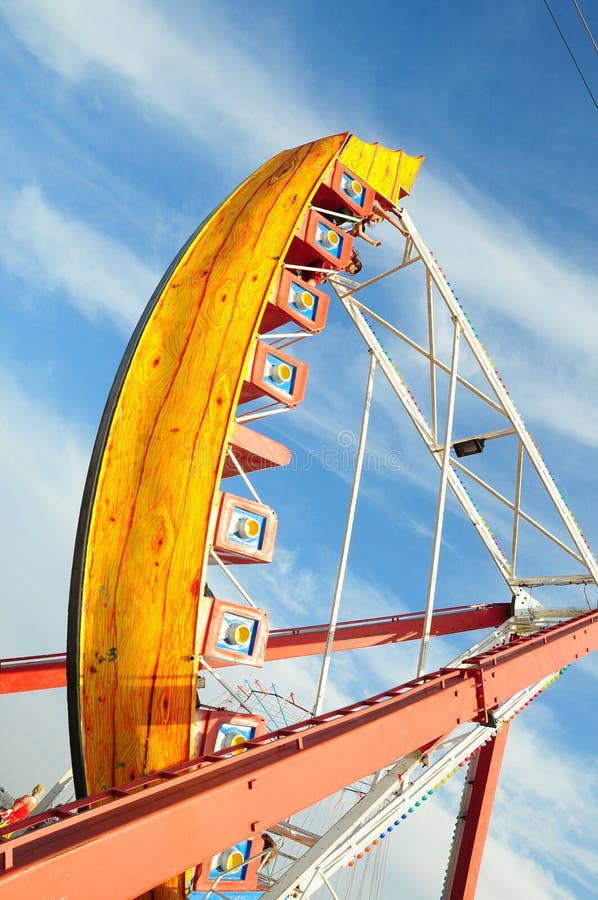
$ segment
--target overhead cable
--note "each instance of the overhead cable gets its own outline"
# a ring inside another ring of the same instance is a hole
[[[587,33],[593,45],[595,51],[598,53],[598,46],[586,21],[576,0],[572,0],[573,3],[577,11],[579,17],[582,22]]]
[[[544,3],[561,38],[587,90],[596,109],[598,109],[598,103],[595,98],[589,85],[584,76],[578,63],[563,33],[560,28],[547,0],[543,0]]]

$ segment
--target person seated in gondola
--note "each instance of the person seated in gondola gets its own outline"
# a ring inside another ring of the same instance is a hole
[[[381,246],[382,242],[379,240],[374,239],[367,234],[365,230],[366,227],[371,227],[383,221],[383,216],[375,208],[370,215],[362,219],[354,225],[350,232],[352,236],[361,238],[371,245],[377,247]]]
[[[10,808],[6,809],[0,811],[0,826],[10,825],[23,820],[30,816],[40,801],[44,793],[44,787],[38,784],[33,789],[30,795],[25,795],[16,799]]]
[[[266,868],[277,854],[278,852],[278,847],[272,836],[265,831],[262,835],[263,845],[264,843],[263,853],[258,869],[259,872]]]
[[[317,287],[325,282],[329,277],[329,275],[339,271],[332,263],[325,260],[317,259],[310,264],[310,269],[304,270],[297,269],[297,275],[310,286]],[[344,270],[347,274],[352,275],[358,274],[362,268],[362,263],[356,251],[353,251],[351,257]],[[311,267],[326,271],[311,271]]]
[[[366,232],[366,227],[372,227],[385,219],[376,207],[369,215],[356,221],[353,213],[344,205],[329,216],[331,222],[341,228],[354,237],[361,238],[371,245],[376,247],[381,246],[381,241],[373,239]]]

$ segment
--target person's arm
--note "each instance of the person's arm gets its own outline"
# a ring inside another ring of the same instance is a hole
[[[376,247],[381,246],[381,241],[376,240],[372,238],[366,233],[365,227],[366,221],[362,220],[357,223],[351,233],[356,237],[360,237],[369,244]]]

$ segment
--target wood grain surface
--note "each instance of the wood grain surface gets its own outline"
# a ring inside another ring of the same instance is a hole
[[[94,449],[82,510],[74,561],[69,614],[69,713],[73,762],[78,792],[92,794],[189,758],[192,750],[196,679],[204,625],[202,589],[227,438],[231,434],[238,397],[261,317],[291,240],[325,171],[338,156],[389,200],[398,194],[398,183],[412,183],[421,161],[341,133],[279,154],[246,180],[221,206],[194,237],[149,305],[113,388]],[[179,897],[183,882],[176,878],[153,896]]]
[[[371,186],[378,193],[395,205],[404,194],[410,192],[420,167],[424,160],[423,156],[413,157],[400,150],[390,150],[377,143],[366,143],[351,135],[339,155],[340,160],[358,176]]]

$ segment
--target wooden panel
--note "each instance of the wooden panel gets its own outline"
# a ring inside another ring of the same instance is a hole
[[[76,655],[81,721],[80,741],[84,767],[73,758],[79,791],[95,792],[189,757],[197,667],[196,624],[214,495],[245,365],[263,306],[268,300],[279,263],[314,188],[346,137],[339,135],[278,155],[249,178],[221,207],[186,250],[159,295],[139,336],[112,408],[107,408],[94,456],[100,458],[99,472],[90,470],[89,479],[96,482],[87,538],[79,541],[80,559],[75,558],[73,581],[81,580],[81,610],[72,591],[70,616],[81,621],[77,647],[73,645],[73,628],[69,627],[69,656]],[[77,729],[70,714],[72,737],[73,749],[77,744]]]
[[[374,188],[376,192],[396,205],[403,194],[410,192],[424,157],[412,157],[401,150],[390,150],[377,143],[367,144],[352,135],[339,155],[342,162],[356,174]]]
[[[74,557],[69,609],[68,660],[69,720],[75,782],[79,795],[93,793],[187,759],[192,749],[196,678],[205,625],[203,592],[206,551],[210,541],[224,456],[244,375],[263,312],[291,240],[320,181],[349,140],[349,167],[362,177],[360,166],[367,165],[377,191],[386,196],[396,184],[399,155],[340,134],[277,155],[246,180],[193,236],[160,283],[134,333],[114,383],[99,430],[86,483]],[[184,886],[179,878],[158,890],[161,897],[179,896]]]
[[[340,158],[347,167],[367,183],[369,183],[368,177],[378,145],[377,143],[367,143],[357,139],[352,136],[346,144],[340,156]]]
[[[397,170],[397,176],[393,190],[393,196],[397,196],[399,200],[405,195],[410,193],[420,168],[424,160],[424,156],[412,157],[402,152]]]

